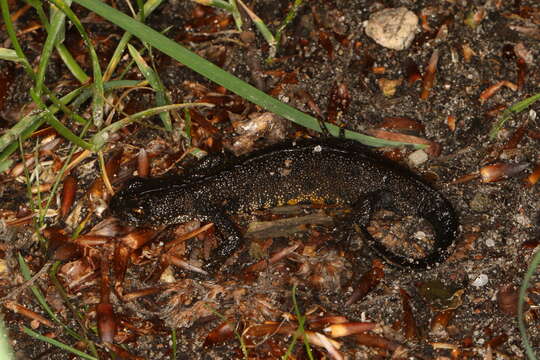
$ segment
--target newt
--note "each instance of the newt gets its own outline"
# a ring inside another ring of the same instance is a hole
[[[111,199],[110,206],[113,215],[136,226],[150,226],[175,224],[197,219],[204,222],[212,222],[221,238],[218,246],[212,254],[212,259],[204,268],[213,269],[233,253],[242,242],[242,237],[229,215],[290,204],[319,203],[351,206],[352,210],[348,220],[359,228],[368,246],[386,260],[399,266],[425,268],[435,265],[446,258],[458,232],[458,220],[451,204],[437,191],[409,170],[375,153],[357,142],[333,138],[287,142],[240,156],[210,155],[186,174],[159,178],[133,178]],[[425,219],[432,225],[435,238],[433,247],[424,258],[411,258],[395,253],[371,236],[367,228],[373,213],[380,208],[393,210],[404,215],[412,214]]]

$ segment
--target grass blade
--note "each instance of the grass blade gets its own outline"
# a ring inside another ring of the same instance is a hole
[[[278,47],[281,41],[281,38],[284,31],[288,24],[292,22],[296,16],[297,13],[303,2],[303,0],[295,0],[294,3],[281,24],[277,29],[275,34],[276,46],[275,50],[277,51],[277,47]],[[273,58],[276,54],[270,54],[269,59]]]
[[[103,81],[108,81],[112,76],[116,68],[120,61],[126,47],[128,43],[132,36],[129,32],[125,32],[122,37],[117,46],[110,60],[106,70],[103,76]],[[144,4],[143,11],[144,16],[141,15],[142,21],[154,11],[164,0],[149,0]]]
[[[155,98],[156,104],[158,107],[161,106],[169,105],[170,103],[167,98],[165,89],[163,85],[155,71],[150,67],[135,48],[128,43],[128,49],[132,57],[136,63],[139,69],[143,75],[148,81],[150,85],[156,93]],[[160,112],[159,115],[163,123],[165,128],[168,132],[172,131],[172,124],[170,114],[167,112]]]
[[[62,31],[63,31],[65,22],[65,15],[62,11],[53,10],[52,13],[51,24],[48,28],[48,34],[41,52],[37,73],[35,85],[34,85],[37,96],[41,96],[43,92],[43,86],[45,79],[46,70],[53,50]],[[64,0],[69,7],[71,0]]]
[[[66,66],[76,79],[82,84],[89,82],[90,78],[84,71],[73,57],[64,44],[57,44],[56,49],[60,57]]]
[[[234,9],[232,5],[227,2],[223,0],[191,0],[199,4],[206,6],[210,6],[222,9],[228,12],[233,13]]]
[[[16,51],[12,49],[2,48],[0,48],[0,60],[10,61],[17,62],[21,62],[25,60],[23,59],[18,56]]]
[[[527,291],[530,284],[532,278],[537,269],[540,265],[540,249],[535,254],[529,266],[525,275],[519,291],[518,312],[518,324],[522,340],[523,345],[526,351],[527,356],[529,360],[535,360],[537,359],[533,349],[534,349],[530,342],[525,325],[523,319],[524,303]]]
[[[540,93],[538,93],[517,103],[504,110],[500,118],[493,126],[489,136],[491,141],[495,138],[504,125],[505,122],[514,115],[524,110],[537,101],[540,100]]]
[[[259,31],[270,46],[273,50],[271,51],[275,52],[276,46],[276,39],[261,18],[256,15],[242,0],[236,0],[244,10],[253,22]]]
[[[93,360],[98,360],[98,358],[87,354],[81,351],[61,342],[56,340],[40,334],[26,327],[23,327],[23,331],[28,335],[34,338],[48,343],[57,347],[61,349],[72,353],[84,359]]]
[[[174,104],[158,107],[147,109],[124,118],[113,123],[94,135],[92,139],[93,146],[93,150],[97,151],[105,144],[111,133],[113,133],[135,121],[158,114],[162,112],[191,107],[204,106],[212,107],[214,104],[204,103],[186,103],[182,104]]]
[[[14,28],[9,11],[8,0],[0,0],[0,7],[6,30],[11,41],[14,49],[18,57],[23,65],[25,72],[34,80],[35,75],[33,70],[24,53],[17,38],[15,29]]]
[[[43,295],[37,286],[31,284],[30,288],[41,307],[48,315],[54,321],[59,324],[73,337],[78,340],[82,340],[81,336],[63,323],[59,319],[47,303]],[[32,275],[29,268],[21,254],[19,252],[18,257],[18,261],[21,272],[25,280],[27,281],[31,279]]]
[[[229,3],[232,8],[232,9],[231,13],[235,22],[236,27],[238,31],[242,31],[243,25],[243,20],[237,5],[237,1],[235,0],[229,0]]]
[[[8,334],[5,327],[3,319],[3,315],[1,320],[0,318],[0,358],[4,360],[11,360],[15,359],[11,346],[10,346]]]
[[[89,50],[93,73],[93,81],[94,79],[93,87],[94,93],[92,105],[92,119],[96,127],[100,128],[103,123],[104,111],[104,103],[105,99],[104,94],[103,82],[101,69],[99,63],[98,57],[92,42],[78,18],[69,6],[71,4],[71,0],[50,0],[50,2],[57,6],[70,20],[79,32]]]

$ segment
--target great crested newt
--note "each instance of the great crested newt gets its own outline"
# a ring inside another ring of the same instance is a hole
[[[110,205],[113,215],[136,226],[148,226],[176,224],[195,219],[214,223],[221,240],[206,268],[213,269],[233,253],[241,245],[242,237],[228,215],[290,204],[309,203],[320,203],[352,206],[350,221],[360,229],[368,245],[386,260],[398,265],[417,268],[425,268],[444,260],[457,235],[458,221],[452,206],[443,196],[410,171],[376,154],[357,142],[327,138],[320,140],[305,140],[283,143],[242,156],[209,155],[186,174],[161,178],[133,178],[111,200]],[[414,215],[426,219],[432,226],[435,236],[434,245],[424,258],[411,258],[397,254],[372,237],[366,228],[373,213],[382,208],[394,210],[403,215]]]

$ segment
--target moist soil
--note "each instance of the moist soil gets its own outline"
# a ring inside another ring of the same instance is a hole
[[[101,234],[95,226],[107,227],[108,243],[93,244],[63,262],[57,275],[67,294],[68,303],[47,275],[39,278],[36,283],[62,322],[96,342],[100,358],[173,359],[172,332],[176,332],[176,359],[270,359],[284,356],[301,315],[308,317],[304,329],[319,333],[333,322],[373,322],[378,327],[366,336],[352,335],[334,339],[340,344],[339,352],[345,359],[526,359],[516,317],[519,287],[540,239],[540,200],[538,184],[533,179],[540,163],[537,103],[508,119],[493,139],[488,135],[504,109],[540,91],[540,5],[535,1],[314,1],[305,2],[284,32],[274,61],[266,61],[272,50],[246,16],[243,32],[236,31],[232,17],[223,11],[184,1],[166,1],[146,20],[149,25],[254,86],[303,111],[350,130],[381,135],[381,130],[426,140],[430,149],[415,152],[411,147],[379,149],[381,153],[418,173],[448,198],[459,216],[460,232],[451,256],[444,263],[422,272],[379,262],[357,235],[345,242],[340,226],[316,225],[344,212],[333,208],[295,207],[233,217],[243,233],[253,221],[273,221],[309,213],[307,223],[266,235],[248,236],[246,242],[215,276],[202,276],[173,262],[165,245],[204,224],[196,222],[156,230],[149,241],[123,258],[118,254],[133,229],[112,220],[107,210],[108,192],[94,190],[102,174],[95,154],[85,159],[71,171],[77,182],[75,204],[64,218],[53,210],[39,234],[70,236],[81,223],[80,234]],[[239,125],[255,120],[265,111],[214,84],[154,49],[146,60],[155,67],[173,103],[210,102],[216,107],[191,111],[192,145],[211,153],[223,151],[246,152],[283,138],[321,136],[275,117],[263,132],[246,136]],[[181,172],[195,161],[194,155],[182,156],[190,146],[178,131],[184,129],[182,114],[173,120],[173,133],[162,131],[159,118],[132,124],[115,134],[104,148],[105,161],[118,164],[111,180],[115,191],[136,172],[141,148],[149,155],[151,177]],[[49,255],[40,244],[31,220],[17,221],[31,214],[24,175],[13,172],[22,155],[13,154],[13,166],[0,177],[0,209],[2,216],[2,297],[11,294],[23,281],[16,259],[20,253],[34,273],[49,261]],[[2,310],[17,359],[72,359],[73,354],[23,333],[23,326],[89,353],[83,341],[77,341],[56,323],[46,326],[12,310],[12,302]],[[409,48],[398,51],[382,47],[365,35],[363,23],[377,10],[404,6],[421,18],[418,32]],[[6,130],[35,108],[28,95],[32,83],[19,65],[0,60],[0,131]],[[74,4],[98,52],[101,64],[105,68],[123,31]],[[388,220],[397,214],[379,213],[369,231],[394,233],[400,250],[408,254],[423,251],[402,238],[425,233],[429,243],[429,229],[414,219]],[[21,44],[32,65],[37,65],[46,35],[35,13],[31,8],[15,21]],[[177,246],[173,255],[196,266],[204,263],[208,249],[220,241],[212,228]],[[524,318],[533,348],[540,349],[540,277],[536,273],[527,292]],[[109,98],[120,113],[129,114],[154,106],[153,92],[142,89],[124,94],[120,90]],[[291,2],[259,0],[245,3],[274,31],[288,12]],[[63,95],[78,84],[55,53],[46,75],[46,86]],[[61,142],[50,153],[39,153],[41,183],[49,183],[69,150],[67,142]],[[96,305],[110,302],[115,317],[99,312],[117,325],[113,348],[104,344],[96,333]],[[74,26],[67,26],[65,44],[86,71],[91,71],[89,56]],[[30,290],[26,289],[10,301],[47,317]],[[256,272],[247,267],[294,245],[292,253]],[[53,130],[25,141],[22,148],[30,155],[43,140],[60,138]],[[313,359],[338,358],[319,345],[311,345]],[[304,346],[298,340],[290,358],[309,359]],[[130,67],[126,78],[142,79],[136,67]],[[128,298],[126,294],[152,288],[148,295]],[[12,47],[4,31],[0,32],[3,47]],[[90,116],[90,103],[78,109],[83,116]],[[484,91],[502,82],[506,83],[491,95]],[[14,14],[24,4],[12,1],[10,10]],[[129,65],[127,55],[119,66],[122,71]],[[102,295],[112,285],[109,302]],[[62,118],[73,130],[81,127]],[[438,55],[434,70],[427,65]],[[380,85],[397,80],[388,90]],[[115,2],[126,13],[125,2]],[[142,51],[142,44],[134,40],[132,44]],[[129,263],[123,277],[122,261]],[[121,356],[111,358],[111,348]]]

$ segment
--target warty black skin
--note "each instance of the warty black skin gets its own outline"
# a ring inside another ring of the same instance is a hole
[[[250,212],[259,209],[298,203],[318,203],[350,205],[353,209],[350,221],[360,228],[369,246],[385,259],[397,265],[418,268],[425,268],[444,260],[457,235],[458,223],[453,207],[442,195],[406,169],[375,154],[365,147],[355,142],[336,139],[324,139],[284,143],[239,157],[226,157],[222,155],[210,155],[186,175],[172,177],[148,179],[134,178],[111,199],[110,208],[115,216],[137,226],[175,224],[195,219],[214,223],[222,238],[207,268],[212,269],[221,263],[237,249],[242,238],[228,214]],[[435,243],[430,253],[426,257],[419,259],[408,258],[394,253],[372,237],[366,229],[372,214],[379,208],[391,209],[401,214],[414,214],[427,220],[434,227]]]

